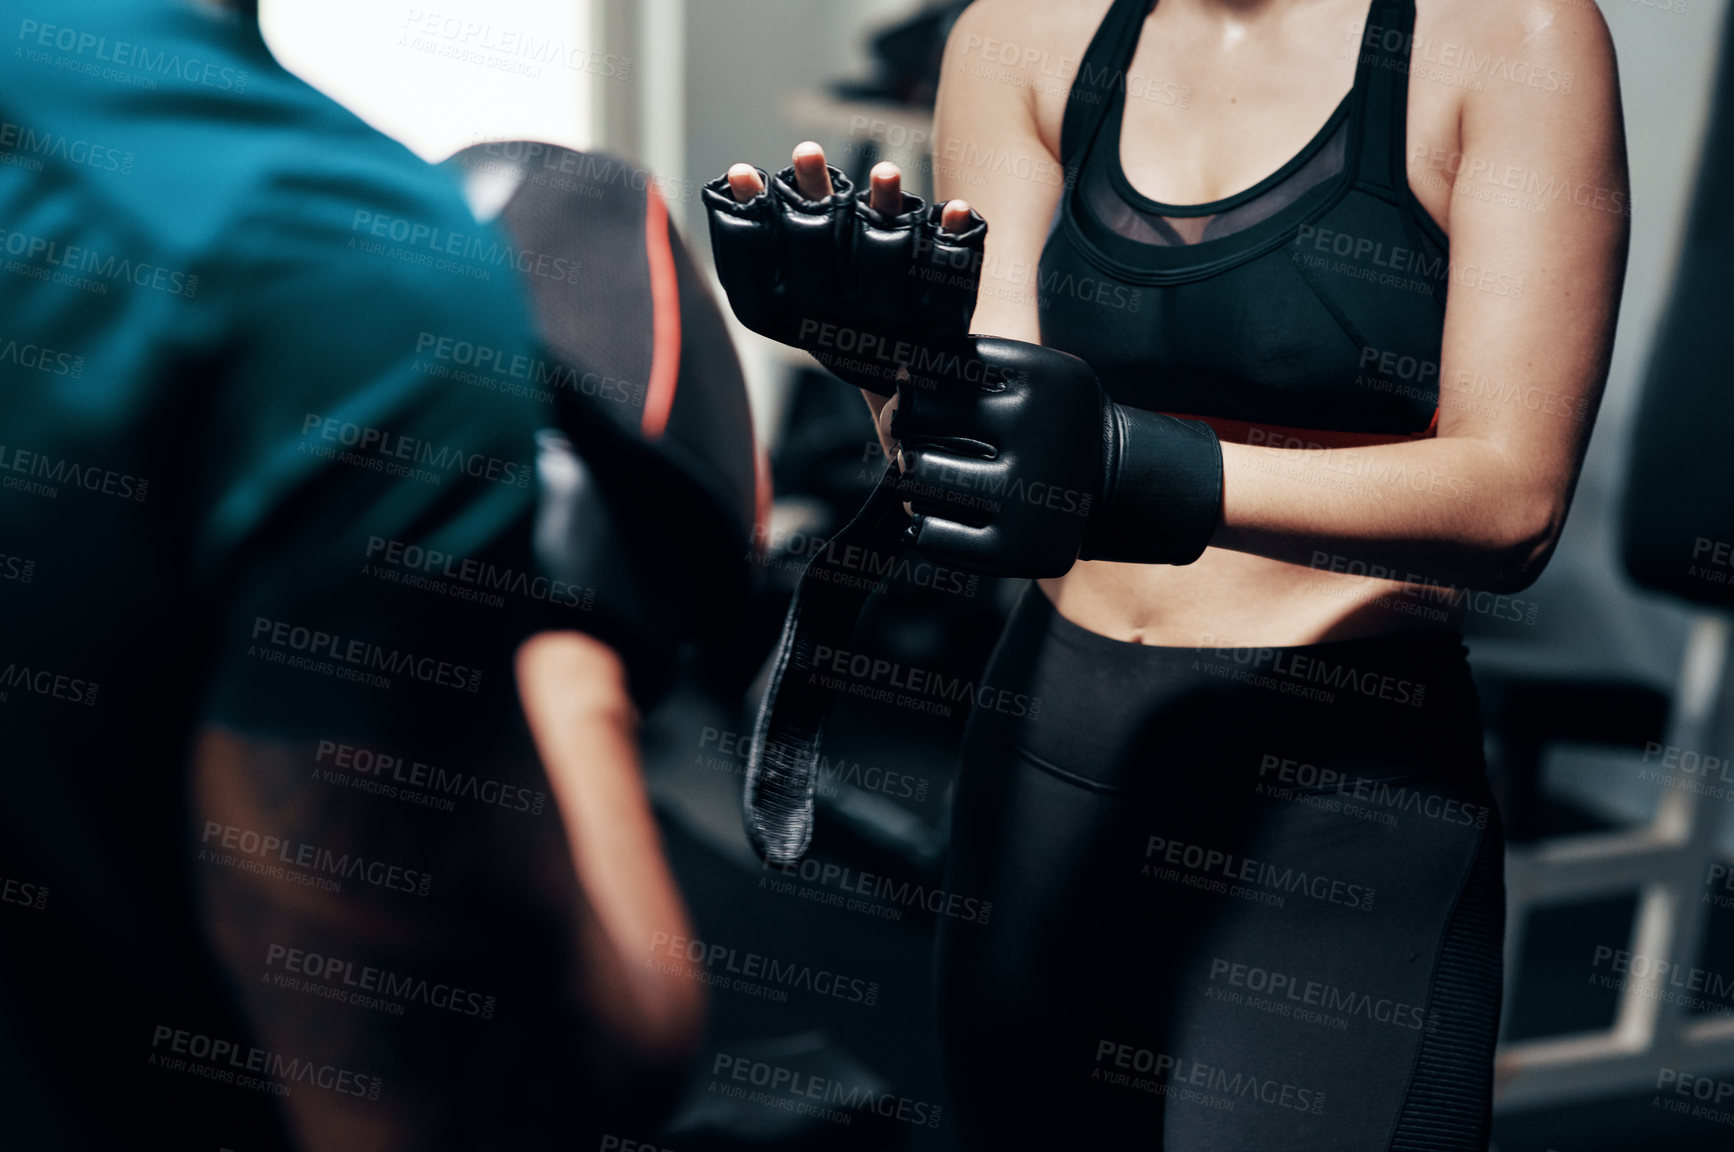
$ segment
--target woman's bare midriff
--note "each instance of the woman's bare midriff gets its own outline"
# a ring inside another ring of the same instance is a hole
[[[1283,647],[1417,631],[1450,631],[1460,626],[1462,610],[1452,589],[1331,571],[1332,557],[1321,557],[1315,569],[1236,552],[1210,548],[1195,564],[1183,566],[1080,562],[1065,576],[1038,582],[1060,615],[1083,628],[1118,640],[1168,647]]]

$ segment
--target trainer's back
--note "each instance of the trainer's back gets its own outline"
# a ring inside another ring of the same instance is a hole
[[[0,884],[0,1116],[16,1147],[83,1147],[160,1132],[189,1147],[267,1148],[284,1096],[328,1096],[389,1111],[396,1081],[320,1051],[282,1051],[249,1035],[232,983],[281,973],[282,957],[262,955],[240,976],[211,960],[211,907],[231,879],[266,885],[290,909],[325,895],[352,921],[462,920],[439,896],[473,904],[480,879],[438,873],[414,846],[454,835],[448,813],[360,807],[348,776],[319,793],[339,816],[328,845],[206,818],[187,770],[196,733],[229,732],[309,751],[293,772],[316,775],[325,746],[456,747],[511,710],[510,649],[540,607],[409,588],[408,556],[442,555],[496,571],[528,572],[535,430],[549,415],[531,391],[449,371],[454,347],[485,365],[521,362],[535,351],[514,257],[493,229],[476,224],[451,181],[278,67],[249,20],[193,0],[0,0],[7,51],[0,77]],[[232,807],[272,819],[264,786]]]

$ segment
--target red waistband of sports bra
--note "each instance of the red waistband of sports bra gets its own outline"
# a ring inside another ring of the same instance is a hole
[[[1165,413],[1180,418],[1201,421],[1211,426],[1222,441],[1248,445],[1287,448],[1349,448],[1411,442],[1436,437],[1439,411],[1436,407],[1427,428],[1417,433],[1386,433],[1342,431],[1303,428],[1176,412]]]

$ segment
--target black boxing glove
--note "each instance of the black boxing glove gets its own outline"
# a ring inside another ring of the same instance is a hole
[[[1221,443],[1209,424],[1119,405],[1109,400],[1088,364],[1067,353],[1020,341],[977,335],[934,386],[901,386],[892,428],[905,465],[896,487],[914,512],[913,541],[918,548],[950,563],[989,575],[1040,578],[1062,575],[1079,559],[1187,565],[1201,556],[1219,521],[1222,490]]]
[[[894,395],[900,366],[922,380],[930,362],[956,350],[967,335],[976,300],[986,222],[972,210],[969,227],[959,234],[940,230],[942,205],[928,205],[920,198],[903,192],[901,210],[893,215],[880,214],[838,168],[828,168],[834,192],[821,200],[808,200],[796,189],[793,165],[770,177],[759,171],[766,190],[745,203],[735,199],[725,174],[702,187],[717,271],[735,314],[752,331],[807,352],[844,381],[884,396]]]

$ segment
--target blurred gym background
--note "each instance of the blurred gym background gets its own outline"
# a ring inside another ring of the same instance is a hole
[[[1488,717],[1488,759],[1511,835],[1508,977],[1494,1147],[1500,1152],[1734,1148],[1734,690],[1729,632],[1734,531],[1734,384],[1727,361],[1734,227],[1710,208],[1734,194],[1734,86],[1725,0],[1601,0],[1619,55],[1633,193],[1631,258],[1608,390],[1563,542],[1541,582],[1509,603],[1470,612],[1465,628]],[[645,752],[665,836],[715,978],[711,1026],[686,1106],[663,1133],[626,1134],[666,1149],[949,1148],[928,1000],[927,971],[954,749],[964,718],[847,702],[832,721],[813,869],[793,877],[761,869],[739,829],[741,769],[751,712],[693,685],[649,717]],[[738,159],[775,170],[798,139],[815,138],[854,177],[882,158],[901,163],[909,191],[931,194],[927,153],[938,48],[962,4],[916,0],[454,0],[417,6],[389,0],[261,0],[266,36],[284,64],[432,162],[482,140],[535,139],[622,156],[656,181],[694,252],[708,264],[708,239],[696,188]],[[777,495],[749,669],[762,661],[804,558],[857,506],[883,467],[863,404],[801,357],[735,327]],[[895,583],[871,607],[885,656],[966,681],[976,676],[1016,587],[985,580],[964,590]],[[893,1093],[910,1105],[902,1119],[861,1113],[841,1125],[710,1092],[718,1060],[752,1058]]]

